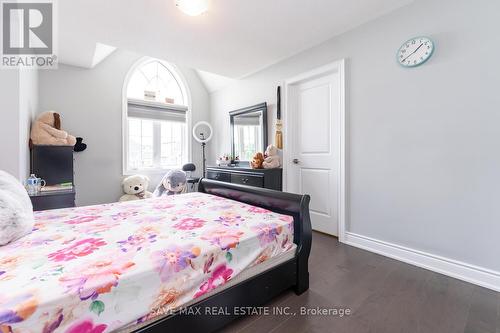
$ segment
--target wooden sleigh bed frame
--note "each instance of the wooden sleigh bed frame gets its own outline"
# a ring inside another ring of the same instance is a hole
[[[134,333],[175,332],[212,332],[222,328],[239,316],[230,310],[230,315],[224,314],[219,315],[207,314],[205,308],[215,308],[233,309],[239,307],[252,307],[263,306],[272,299],[288,289],[293,288],[297,295],[301,294],[309,288],[308,260],[311,248],[312,232],[309,211],[310,196],[306,195],[300,195],[205,179],[201,179],[198,191],[234,200],[270,210],[277,213],[293,216],[294,220],[294,242],[297,246],[295,257],[264,272],[209,297],[167,317],[162,318],[134,331]]]

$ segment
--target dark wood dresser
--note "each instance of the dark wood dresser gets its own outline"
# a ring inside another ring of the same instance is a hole
[[[258,187],[282,191],[282,168],[274,169],[253,169],[249,167],[215,167],[209,166],[207,169],[207,178],[210,179],[232,183]]]
[[[67,146],[34,145],[31,150],[31,173],[45,180],[47,185],[54,185],[62,183],[73,183],[73,188],[69,190],[49,192],[43,192],[30,196],[34,211],[73,207],[75,207],[75,196],[76,194],[74,184],[74,167],[73,146]]]

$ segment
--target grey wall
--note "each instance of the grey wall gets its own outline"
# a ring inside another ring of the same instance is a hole
[[[8,172],[17,178],[22,181],[26,179],[29,173],[29,148],[28,144],[30,131],[31,122],[38,106],[38,71],[30,69],[11,69],[9,70],[2,70],[0,74],[0,132],[1,136],[0,145],[0,169]]]
[[[118,50],[93,69],[84,69],[72,66],[60,65],[57,71],[42,71],[40,75],[40,111],[54,110],[62,114],[62,127],[73,135],[83,137],[88,146],[86,151],[75,154],[75,183],[77,187],[77,205],[85,205],[117,201],[122,194],[121,182],[123,178],[122,173],[122,91],[126,74],[134,63],[142,57],[128,51]],[[193,124],[200,120],[208,120],[209,114],[209,96],[194,70],[183,68],[179,68],[186,79],[192,96],[192,112]],[[194,162],[201,167],[200,148],[193,142],[193,152]],[[152,175],[151,190],[160,180],[162,175]]]
[[[500,46],[498,42],[500,2],[492,0],[418,0],[410,5],[249,77],[211,95],[212,121],[215,127],[215,137],[211,145],[212,158],[229,148],[229,110],[265,101],[275,105],[275,86],[287,78],[342,58],[347,58],[347,97],[349,156],[348,196],[350,219],[347,231],[499,271],[500,198],[500,68],[498,64]],[[396,51],[405,40],[418,35],[429,35],[436,43],[437,49],[433,58],[424,66],[414,69],[404,69],[395,62]],[[275,117],[275,107],[270,115]]]

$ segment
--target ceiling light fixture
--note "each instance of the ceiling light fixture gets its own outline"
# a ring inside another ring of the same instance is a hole
[[[190,16],[197,16],[202,14],[208,11],[208,0],[176,0],[176,5],[181,11]]]

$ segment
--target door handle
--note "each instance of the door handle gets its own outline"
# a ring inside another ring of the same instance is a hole
[[[300,160],[299,162],[299,159],[296,158],[291,161],[295,164],[299,164]]]

